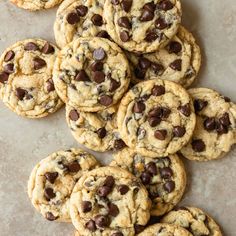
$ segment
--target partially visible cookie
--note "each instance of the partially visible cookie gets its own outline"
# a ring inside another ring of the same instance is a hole
[[[161,222],[166,223],[174,224],[182,227],[185,228],[195,236],[207,235],[208,236],[222,236],[221,230],[220,229],[216,222],[208,215],[200,209],[199,208],[191,207],[182,207],[174,211],[172,211],[162,218]]]
[[[118,166],[129,171],[133,174],[140,179],[147,189],[150,197],[152,201],[151,215],[159,216],[164,214],[171,210],[180,200],[184,192],[186,184],[186,175],[183,163],[176,154],[168,157],[160,158],[151,158],[143,156],[138,154],[134,151],[128,148],[126,148],[121,151],[115,154],[113,160],[110,165],[113,166]]]
[[[47,41],[40,39],[26,39],[28,40],[21,41],[11,46],[4,51],[0,58],[0,99],[2,99],[4,104],[19,115],[31,118],[38,118],[43,117],[58,110],[63,104],[55,90],[52,75],[53,67],[58,51],[56,47]]]
[[[10,0],[10,1],[18,6],[18,7],[32,11],[34,11],[38,10],[51,8],[58,4],[62,2],[62,0],[30,0]]]
[[[128,51],[144,53],[152,52],[165,46],[168,42],[176,33],[180,24],[182,15],[181,4],[179,0],[156,0],[152,1],[146,0],[106,0],[104,8],[104,16],[106,23],[107,30],[112,39],[119,45]]]
[[[192,138],[188,144],[181,149],[181,153],[187,158],[191,160],[203,161],[207,161],[223,157],[225,153],[229,152],[231,148],[236,142],[236,105],[227,98],[224,97],[217,92],[213,90],[205,88],[194,88],[189,90],[189,92],[192,97],[194,101],[195,110],[197,115],[196,127],[193,134]]]
[[[192,236],[192,234],[185,229],[179,226],[169,224],[161,223],[157,223],[159,224],[155,224],[146,228],[143,232],[138,235],[140,236]]]
[[[120,137],[117,126],[117,113],[118,105],[115,105],[97,113],[81,112],[77,109],[67,104],[66,107],[66,117],[67,123],[73,135],[78,142],[95,151],[103,152],[111,150],[120,150],[126,146]]]
[[[122,99],[119,108],[117,118],[119,131],[123,140],[128,146],[144,156],[155,157],[163,157],[175,153],[183,147],[190,139],[193,133],[195,126],[196,119],[193,106],[192,101],[186,90],[176,83],[169,81],[156,79],[139,83],[131,89],[129,91]]]
[[[75,186],[75,187],[71,196],[70,207],[70,212],[73,224],[79,232],[81,236],[94,235],[104,236],[111,235],[115,235],[132,236],[141,231],[149,220],[151,203],[148,197],[147,191],[138,178],[135,177],[127,171],[117,167],[102,167],[91,171],[82,176]]]
[[[55,87],[59,95],[64,102],[68,103],[82,111],[93,112],[100,111],[117,103],[126,91],[128,88],[130,80],[130,71],[128,62],[124,54],[116,44],[106,39],[95,37],[91,38],[79,38],[74,41],[62,49],[59,53],[55,63],[53,79],[55,84]]]
[[[189,87],[193,82],[197,75],[200,68],[201,62],[201,54],[199,46],[196,43],[195,39],[191,33],[186,30],[183,26],[180,26],[178,32],[171,40],[165,48],[156,51],[152,53],[146,54],[137,54],[130,52],[126,53],[131,63],[132,81],[134,83],[149,79],[153,79],[158,78],[173,81],[180,84],[184,87]]]
[[[84,173],[95,168],[99,166],[98,161],[90,154],[82,150],[78,149],[70,149],[66,151],[59,151],[52,154],[37,164],[34,168],[29,179],[28,186],[28,194],[33,205],[47,220],[51,221],[55,221],[70,222],[69,205],[70,197],[75,184]]]

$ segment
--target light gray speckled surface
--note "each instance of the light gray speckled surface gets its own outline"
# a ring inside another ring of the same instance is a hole
[[[68,236],[73,235],[73,227],[69,224],[63,224],[47,222],[34,210],[29,201],[26,192],[26,184],[31,170],[38,161],[52,152],[62,148],[77,146],[66,125],[64,114],[64,108],[54,115],[40,120],[28,120],[17,116],[0,103],[0,236]],[[192,31],[200,43],[203,53],[203,66],[196,86],[200,85],[216,89],[236,101],[236,7],[235,0],[200,0],[196,1],[188,0],[182,0],[184,9],[184,23]],[[195,205],[203,208],[219,222],[226,236],[235,236],[236,228],[235,224],[236,212],[236,160],[236,148],[224,159],[207,163],[185,162],[188,170],[188,188],[183,200],[183,204]],[[6,0],[0,0],[0,53],[6,47],[21,39],[33,37],[40,37],[53,41],[53,33],[52,28],[55,15],[55,10],[32,13],[16,8]],[[110,159],[106,156],[97,153],[98,158],[104,162]]]

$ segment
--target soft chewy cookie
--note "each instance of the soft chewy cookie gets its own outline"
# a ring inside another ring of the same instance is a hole
[[[115,105],[97,113],[81,112],[77,109],[67,104],[66,107],[66,115],[67,123],[73,135],[78,142],[95,151],[105,152],[111,150],[120,150],[126,146],[120,137],[117,126],[117,110],[119,106]]]
[[[152,53],[146,54],[141,54],[141,55],[129,52],[127,52],[127,56],[131,63],[132,78],[132,82],[136,83],[144,80],[157,78],[169,80],[173,81],[180,84],[184,87],[190,86],[196,77],[200,68],[201,62],[201,55],[199,46],[196,43],[194,38],[192,34],[186,30],[183,26],[180,26],[178,32],[168,44],[165,48],[156,51]]]
[[[178,203],[182,196],[184,192],[186,184],[186,175],[184,167],[182,162],[176,154],[168,157],[160,158],[151,158],[140,155],[130,149],[126,148],[114,155],[114,161],[111,162],[110,166],[118,166],[129,171],[137,177],[141,179],[142,182],[148,190],[149,196],[152,200],[152,204],[151,215],[159,216],[164,214],[169,211]]]
[[[103,18],[103,14],[104,0],[65,0],[58,9],[56,19],[54,26],[54,31],[56,42],[59,47],[64,47],[75,39],[79,37],[89,37],[95,36],[104,38],[108,38],[109,36],[106,30]]]
[[[44,9],[52,8],[53,7],[63,1],[61,0],[29,0],[10,0],[11,2],[15,4],[19,7],[25,9],[33,11]]]
[[[133,87],[123,98],[120,104],[117,117],[119,130],[122,138],[128,146],[144,156],[156,157],[167,156],[175,153],[183,147],[188,142],[192,135],[195,125],[196,119],[191,99],[187,92],[179,85],[170,81],[156,79],[142,82]]]
[[[225,98],[217,92],[210,89],[204,88],[196,88],[188,90],[194,101],[194,105],[197,116],[196,128],[195,129],[192,138],[187,145],[180,152],[187,158],[191,160],[203,161],[207,161],[218,158],[222,157],[225,153],[229,152],[232,145],[236,143],[236,105],[229,100],[229,98]]]
[[[129,51],[143,52],[144,53],[152,52],[166,45],[171,38],[176,34],[181,20],[181,5],[179,0],[156,0],[152,1],[148,0],[106,0],[104,8],[104,17],[106,21],[107,30],[109,34],[115,42],[125,49]]]
[[[28,194],[34,207],[47,219],[50,221],[54,221],[54,220],[66,222],[71,221],[69,211],[69,202],[72,191],[75,184],[82,175],[83,174],[88,171],[99,166],[99,164],[95,158],[91,155],[82,150],[78,149],[72,149],[65,151],[59,151],[50,155],[37,164],[33,170],[30,177],[28,184]]]
[[[62,105],[63,103],[60,99],[55,90],[52,78],[52,72],[58,49],[53,45],[41,39],[28,39],[23,41],[18,42],[4,51],[0,58],[0,98],[8,107],[19,115],[28,117],[29,118],[38,118],[43,117],[58,110]]]
[[[169,224],[161,223],[157,223],[159,224],[155,224],[146,228],[143,232],[138,235],[140,236],[192,236],[192,234],[185,229],[179,226]]]
[[[73,106],[77,107],[79,110],[93,112],[105,109],[118,102],[128,88],[130,80],[130,71],[127,59],[126,58],[119,47],[115,44],[106,39],[96,37],[92,38],[81,38],[77,39],[61,50],[57,57],[54,68],[54,74],[53,78],[57,92],[64,102],[69,103]]]
[[[145,188],[141,183],[139,179],[135,177],[127,171],[117,167],[102,167],[89,172],[82,176],[76,185],[71,196],[70,211],[72,222],[79,232],[81,236],[94,235],[106,236],[115,235],[132,236],[136,233],[139,233],[144,227],[149,220],[151,203],[148,197],[148,194]]]
[[[195,236],[200,236],[204,235],[211,236],[222,236],[221,230],[214,220],[208,215],[201,210],[201,209],[193,207],[182,207],[178,209],[179,210],[169,212],[164,218],[162,218],[161,222],[166,223],[168,223],[178,225],[185,228]]]

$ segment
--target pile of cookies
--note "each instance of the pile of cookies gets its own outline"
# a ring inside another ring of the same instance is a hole
[[[8,107],[19,115],[31,118],[39,118],[55,112],[65,103],[67,123],[75,139],[81,144],[92,150],[101,152],[114,151],[114,159],[109,166],[102,167],[92,155],[80,149],[72,149],[54,153],[37,164],[31,174],[28,186],[28,193],[33,205],[46,219],[53,221],[72,222],[77,231],[76,235],[130,236],[135,235],[201,235],[218,236],[222,235],[215,221],[200,209],[192,207],[184,207],[172,210],[182,198],[186,184],[186,173],[180,157],[184,156],[190,160],[207,161],[219,158],[229,151],[236,142],[236,105],[227,98],[215,91],[205,88],[194,88],[186,90],[194,81],[199,71],[201,63],[200,49],[191,33],[181,25],[182,10],[180,0],[66,0],[58,7],[54,28],[55,37],[58,47],[42,39],[28,39],[17,43],[5,50],[0,58],[0,98]],[[23,1],[10,0],[19,6],[31,10],[49,8],[62,1]],[[150,216],[159,216],[158,223],[151,226]]]

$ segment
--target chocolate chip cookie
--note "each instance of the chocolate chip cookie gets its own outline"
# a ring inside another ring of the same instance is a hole
[[[130,79],[130,71],[127,59],[119,47],[115,44],[106,39],[95,37],[93,38],[81,38],[77,39],[68,45],[59,53],[55,63],[53,80],[54,80],[56,90],[63,101],[72,105],[81,111],[94,112],[101,110],[116,104],[126,91],[129,85]]]
[[[183,163],[176,154],[168,157],[160,158],[151,158],[137,154],[136,152],[128,148],[126,148],[114,155],[114,159],[110,165],[113,166],[118,166],[129,171],[137,177],[141,179],[142,182],[148,190],[149,196],[152,201],[151,215],[159,216],[164,214],[172,209],[180,200],[184,192],[186,184],[186,175]]]
[[[95,158],[91,155],[83,150],[77,149],[70,149],[66,151],[59,151],[50,155],[37,164],[34,168],[31,174],[28,184],[28,194],[34,207],[49,221],[58,221],[69,222],[71,221],[69,213],[69,202],[71,194],[75,184],[82,175],[82,174],[99,166],[99,164]]]
[[[67,123],[73,135],[78,142],[95,151],[103,152],[111,150],[120,150],[126,146],[120,137],[117,126],[117,110],[119,106],[115,105],[97,113],[81,112],[77,109],[67,104],[66,107],[66,115]]]
[[[172,211],[162,218],[161,222],[166,223],[174,224],[185,228],[190,232],[191,232],[193,236],[199,236],[203,235],[214,236],[222,236],[221,230],[214,220],[208,215],[200,209],[199,208],[191,207],[182,207],[174,211]]]
[[[73,225],[74,225],[79,232],[81,236],[94,235],[105,235],[115,235],[132,236],[142,231],[148,221],[150,216],[150,211],[151,203],[148,197],[147,191],[138,178],[135,177],[127,171],[117,167],[101,167],[89,172],[82,176],[76,185],[71,196],[70,207],[70,212]]]
[[[207,161],[223,157],[225,153],[229,152],[231,148],[236,142],[236,105],[227,98],[224,97],[217,92],[210,89],[204,88],[196,88],[188,90],[194,101],[194,105],[197,116],[196,128],[195,129],[192,138],[189,142],[180,152],[187,158],[191,160],[203,161]]]
[[[200,49],[195,40],[192,34],[186,30],[183,26],[180,26],[178,32],[172,39],[165,48],[161,49],[149,54],[141,54],[141,55],[129,52],[127,52],[127,56],[130,62],[131,62],[132,80],[133,83],[137,83],[144,80],[158,78],[166,80],[170,80],[180,84],[184,87],[187,87],[191,85],[196,77],[200,68],[201,62],[201,56]]]
[[[104,0],[65,0],[58,9],[56,19],[54,26],[54,31],[56,42],[59,47],[64,47],[75,39],[79,37],[90,37],[95,36],[105,38],[110,38],[106,30],[104,21],[103,16]]]
[[[34,11],[38,10],[51,8],[58,4],[62,2],[62,0],[30,0],[10,0],[10,1],[18,6],[18,7],[32,11]]]
[[[155,157],[163,157],[175,153],[183,147],[191,138],[195,125],[196,119],[193,106],[192,101],[186,90],[176,83],[169,81],[156,79],[142,82],[133,87],[123,98],[119,107],[117,118],[119,132],[120,130],[121,137],[128,146],[144,156]]]
[[[192,236],[192,234],[185,229],[179,226],[175,225],[168,224],[162,223],[157,223],[159,224],[155,224],[146,228],[143,232],[138,235],[141,236]]]
[[[112,39],[123,48],[129,51],[145,53],[152,52],[165,46],[168,42],[176,33],[180,24],[182,11],[180,1],[178,0],[156,0],[152,1],[146,0],[106,0],[104,8],[104,17],[106,21],[107,30]]]
[[[29,118],[38,118],[43,117],[58,110],[63,104],[55,90],[52,78],[52,73],[53,67],[58,51],[56,47],[47,41],[39,39],[28,39],[23,41],[18,42],[5,50],[0,58],[0,99],[13,111],[19,115],[28,117]]]

